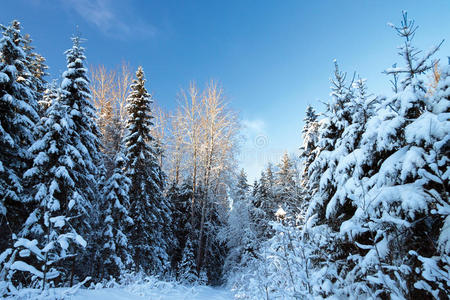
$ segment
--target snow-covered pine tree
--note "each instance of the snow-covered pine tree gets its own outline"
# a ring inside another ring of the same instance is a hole
[[[30,212],[25,205],[24,189],[22,185],[22,175],[24,170],[30,166],[31,160],[27,151],[29,147],[34,141],[33,131],[39,119],[38,105],[33,88],[31,74],[28,68],[28,64],[26,55],[22,48],[23,40],[20,31],[20,25],[19,21],[14,21],[8,26],[1,26],[3,30],[0,42],[0,111],[1,115],[0,122],[0,231],[2,235],[0,239],[0,251],[11,245],[11,233],[17,233]]]
[[[30,265],[18,260],[12,265],[11,269],[33,273],[35,279],[41,279],[43,288],[47,282],[58,277],[58,281],[64,284],[72,277],[69,260],[80,254],[79,247],[84,248],[86,244],[85,240],[78,234],[77,221],[85,217],[90,206],[89,202],[83,195],[83,191],[77,183],[79,178],[84,170],[84,164],[83,156],[78,149],[78,145],[74,143],[74,124],[69,114],[69,108],[57,98],[52,103],[46,113],[47,117],[43,117],[37,127],[37,140],[29,149],[34,158],[32,167],[25,172],[24,177],[30,190],[31,200],[36,206],[35,210],[30,214],[24,225],[14,246],[15,248],[20,250],[20,256],[27,257],[33,254],[27,261]]]
[[[136,73],[136,78],[131,86],[130,93],[127,100],[127,110],[129,117],[126,127],[127,131],[124,138],[125,150],[127,162],[126,169],[126,175],[131,179],[130,198],[130,216],[135,223],[130,230],[129,239],[134,252],[134,261],[137,269],[148,273],[161,274],[169,269],[168,246],[172,236],[167,236],[167,224],[171,224],[171,213],[168,201],[162,194],[164,175],[159,167],[154,147],[154,139],[151,135],[152,119],[151,109],[152,99],[145,87],[145,81],[143,69],[139,67]]]
[[[130,270],[133,264],[132,254],[127,236],[127,230],[133,225],[133,221],[129,216],[129,188],[131,184],[130,179],[126,176],[124,171],[125,163],[124,157],[119,153],[116,158],[114,171],[112,175],[106,182],[103,192],[103,201],[100,207],[100,218],[103,222],[103,226],[99,244],[99,254],[96,261],[100,262],[99,278],[108,278],[111,276],[118,279],[124,270]]]
[[[86,207],[90,209],[83,218],[77,219],[76,227],[79,232],[88,242],[88,248],[80,259],[91,268],[82,267],[74,262],[74,271],[82,277],[92,273],[94,264],[89,262],[94,258],[95,246],[94,242],[96,233],[95,226],[98,218],[100,193],[98,186],[102,181],[102,176],[104,172],[102,153],[100,150],[100,133],[96,124],[96,112],[91,100],[91,92],[89,86],[88,72],[84,64],[86,58],[84,54],[85,49],[81,45],[82,40],[78,35],[72,38],[72,47],[66,51],[67,69],[62,75],[61,90],[61,102],[69,108],[69,114],[74,126],[73,131],[78,133],[71,136],[72,142],[77,148],[83,157],[84,163],[83,168],[77,178],[76,185],[80,190],[82,197],[91,204]]]

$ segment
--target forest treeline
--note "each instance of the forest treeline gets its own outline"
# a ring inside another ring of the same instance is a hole
[[[301,135],[300,155],[284,155],[278,164],[268,164],[255,183],[249,184],[244,170],[237,172],[240,130],[238,115],[227,105],[222,87],[212,80],[203,89],[192,83],[178,94],[178,106],[170,113],[155,104],[141,66],[134,74],[125,63],[115,70],[96,65],[88,72],[81,38],[75,35],[72,47],[66,51],[67,68],[60,79],[49,82],[44,58],[35,52],[30,36],[22,34],[18,20],[3,28],[0,49],[0,233],[0,295],[14,295],[19,288],[30,287],[43,289],[117,280],[130,273],[139,273],[190,284],[225,284],[233,290],[237,298],[260,299],[302,299],[314,297],[375,298],[388,299],[446,298],[450,292],[450,205],[449,201],[450,101],[450,67],[433,58],[441,44],[426,52],[419,51],[413,44],[417,27],[404,11],[400,25],[391,27],[402,40],[399,52],[402,63],[385,70],[392,93],[387,96],[370,93],[365,79],[342,72],[335,60],[330,99],[321,113],[308,105]]]
[[[225,104],[222,88],[212,81],[201,91],[193,82],[187,90],[180,92],[180,106],[170,117],[154,105],[152,95],[146,90],[146,79],[141,66],[133,76],[125,64],[117,71],[98,66],[88,73],[82,39],[76,35],[72,40],[73,45],[66,53],[67,67],[60,80],[46,82],[48,68],[43,57],[35,52],[28,35],[22,35],[19,21],[14,21],[8,26],[2,26],[2,38],[0,42],[1,66],[1,161],[0,206],[1,210],[0,277],[2,294],[13,293],[16,288],[28,286],[45,289],[50,286],[71,286],[89,277],[91,282],[120,278],[125,272],[140,272],[144,274],[214,284],[221,282],[221,266],[227,251],[216,238],[218,230],[224,225],[228,202],[227,194],[236,165],[236,141],[238,126],[236,114]]]

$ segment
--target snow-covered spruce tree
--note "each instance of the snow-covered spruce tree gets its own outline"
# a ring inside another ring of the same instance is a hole
[[[247,200],[249,191],[249,185],[247,181],[247,176],[244,169],[241,169],[237,179],[236,189],[235,193],[234,200],[238,202],[242,202]]]
[[[78,234],[77,220],[85,218],[91,204],[83,195],[83,191],[77,183],[79,178],[84,170],[84,158],[78,149],[78,145],[73,143],[74,128],[74,124],[69,114],[69,108],[57,97],[47,111],[47,117],[43,117],[37,127],[37,140],[29,149],[34,158],[32,167],[25,172],[24,177],[30,190],[31,202],[37,206],[26,221],[14,246],[22,259],[17,258],[10,268],[12,270],[21,271],[32,275],[28,283],[38,280],[38,285],[44,288],[47,282],[56,281],[62,284],[67,283],[72,273],[70,266],[66,261],[80,254],[80,248],[86,247],[86,241]]]
[[[268,220],[275,220],[275,213],[278,208],[276,202],[274,189],[275,185],[275,178],[273,170],[273,166],[270,162],[267,166],[266,170],[262,172],[259,185],[259,194],[258,196],[260,204],[260,208],[265,212]]]
[[[374,114],[374,105],[380,100],[368,94],[365,80],[359,79],[353,83],[354,95],[346,105],[346,109],[350,112],[351,118],[349,123],[336,143],[334,149],[329,152],[330,159],[334,160],[334,165],[329,168],[331,176],[328,185],[334,187],[333,192],[323,199],[326,204],[317,210],[315,215],[308,211],[309,223],[315,225],[312,229],[308,228],[309,241],[310,247],[318,246],[322,253],[318,254],[320,264],[325,266],[330,265],[328,276],[332,282],[336,280],[335,287],[327,290],[316,286],[317,292],[322,294],[333,293],[342,293],[347,297],[356,291],[350,292],[353,287],[350,283],[342,280],[349,280],[347,273],[354,261],[348,259],[349,254],[354,248],[354,242],[340,236],[341,224],[352,216],[356,208],[354,200],[364,197],[359,188],[361,176],[367,170],[362,168],[355,169],[356,161],[365,157],[358,148],[363,135],[366,129],[367,120]],[[358,293],[367,293],[367,288],[356,287]],[[343,284],[344,290],[339,292],[339,284]],[[315,242],[323,240],[328,241],[324,244]],[[323,286],[332,286],[329,282]],[[320,209],[324,214],[321,218]]]
[[[182,252],[182,257],[179,263],[178,268],[178,274],[177,279],[184,283],[191,284],[198,283],[199,278],[195,261],[194,249],[191,240],[191,239],[189,234]]]
[[[38,102],[42,97],[42,93],[46,82],[44,78],[47,74],[44,71],[48,68],[45,64],[45,58],[32,51],[35,49],[31,45],[31,39],[29,34],[21,35],[21,23],[15,19],[8,27],[0,24],[0,28],[2,28],[4,36],[10,36],[15,46],[20,48],[23,51],[20,60],[24,67],[18,68],[17,71],[17,77],[22,83],[28,87],[29,97],[33,98]],[[39,110],[39,106],[36,106],[34,102],[32,104],[34,109]]]
[[[449,292],[448,280],[450,271],[448,254],[440,244],[442,234],[446,235],[445,222],[448,206],[448,168],[449,121],[442,113],[448,110],[448,102],[441,102],[439,92],[431,99],[427,98],[425,85],[422,79],[426,71],[432,68],[431,56],[437,51],[438,47],[433,48],[421,58],[411,43],[416,29],[413,21],[409,21],[405,12],[401,25],[395,28],[398,34],[405,39],[400,52],[405,61],[405,67],[391,68],[386,73],[397,74],[401,80],[396,94],[386,99],[381,99],[374,116],[369,118],[358,148],[341,160],[345,163],[338,165],[338,170],[353,170],[353,176],[343,173],[337,176],[339,185],[344,188],[336,195],[340,202],[344,199],[350,199],[355,209],[352,214],[340,218],[339,240],[355,246],[345,248],[347,255],[347,267],[340,273],[346,280],[341,292],[345,295],[365,293],[380,297],[392,297],[412,299],[432,297],[436,298],[445,297]],[[337,206],[329,203],[326,212],[335,216]]]
[[[445,278],[449,276],[444,272],[449,270],[450,252],[450,205],[448,192],[450,188],[449,184],[450,170],[449,158],[448,154],[450,150],[449,143],[450,138],[448,113],[450,113],[450,64],[442,68],[440,78],[435,92],[428,105],[429,109],[433,114],[424,115],[421,121],[427,122],[426,116],[430,118],[430,129],[432,124],[438,124],[441,132],[433,134],[433,140],[428,140],[426,145],[430,154],[428,162],[437,176],[432,178],[434,179],[429,186],[438,186],[434,189],[439,193],[439,197],[437,197],[436,210],[432,211],[441,219],[440,230],[437,245],[438,256],[432,257],[436,264],[441,270],[433,268],[435,264],[430,260],[428,264],[426,257],[417,257],[422,263],[422,273],[427,273],[431,275],[427,278],[424,276],[427,281],[436,281],[445,282]],[[420,142],[419,136],[411,136]],[[423,137],[421,143],[426,141]],[[427,283],[433,287],[433,283]],[[447,283],[447,295],[448,293],[448,281]],[[426,125],[418,123],[419,126]],[[410,128],[414,131],[414,126]],[[422,285],[426,288],[426,283]]]
[[[337,219],[347,219],[352,212],[354,206],[351,202],[352,197],[349,197],[348,192],[351,187],[349,185],[345,186],[344,182],[351,182],[354,186],[358,186],[358,182],[362,169],[359,173],[354,170],[355,161],[360,159],[361,153],[358,149],[363,133],[365,132],[368,119],[374,115],[374,105],[380,100],[368,94],[366,84],[364,79],[358,79],[353,83],[354,95],[347,104],[346,108],[350,113],[351,117],[348,125],[342,133],[341,137],[336,142],[335,147],[330,156],[336,160],[337,164],[332,174],[332,181],[335,188],[335,193],[331,194],[325,209],[325,217],[331,222]],[[338,230],[338,227],[333,228]]]
[[[266,237],[266,238],[270,236],[270,225],[269,227],[268,222],[275,219],[276,205],[274,205],[275,200],[274,197],[273,188],[274,182],[271,165],[269,164],[266,170],[261,172],[260,180],[254,184],[254,190],[253,192],[251,217],[252,221],[256,226],[257,235],[261,237]]]
[[[289,157],[288,153],[286,153],[282,156],[281,161],[278,165],[278,170],[275,175],[275,180],[274,191],[275,199],[277,206],[286,212],[289,216],[294,217],[298,213],[301,206],[300,191],[301,191],[298,180],[298,173],[295,167],[295,161]]]
[[[340,139],[345,130],[351,122],[351,112],[348,108],[348,104],[352,101],[353,95],[352,85],[346,82],[346,74],[340,71],[336,60],[334,63],[335,68],[334,77],[331,81],[332,85],[331,99],[324,114],[325,118],[320,121],[319,134],[317,144],[311,155],[315,157],[314,161],[310,164],[307,176],[307,191],[311,198],[306,218],[314,218],[318,225],[321,225],[328,222],[325,213],[325,208],[335,191],[336,187],[333,176],[335,170],[340,157],[338,152],[334,151],[338,140]],[[331,245],[325,244],[323,246],[330,249],[323,249],[324,257],[330,252],[332,256],[339,255]]]
[[[74,122],[75,130],[79,133],[80,141],[86,160],[86,167],[89,172],[88,176],[93,183],[95,178],[99,173],[103,163],[100,150],[100,133],[95,121],[97,117],[95,109],[91,101],[91,92],[89,86],[88,72],[84,64],[86,58],[84,54],[85,49],[81,45],[82,39],[78,35],[72,38],[73,46],[65,52],[67,60],[67,70],[62,74],[61,91],[61,101],[70,108],[70,115]],[[87,183],[87,190],[93,190],[88,193],[95,193],[95,186],[89,186]]]
[[[146,89],[143,68],[139,67],[136,73],[136,78],[133,82],[127,101],[127,110],[129,117],[126,127],[127,131],[124,138],[126,158],[126,175],[131,179],[130,194],[130,207],[129,214],[135,223],[129,231],[129,240],[132,246],[135,265],[137,269],[145,272],[159,275],[168,270],[169,266],[168,247],[171,237],[166,226],[171,223],[171,213],[168,201],[162,194],[164,175],[159,167],[154,147],[154,139],[151,135],[152,119],[151,109],[152,99]]]
[[[346,80],[346,74],[341,72],[335,60],[335,66],[334,79],[332,79],[332,90],[330,103],[328,103],[324,118],[320,123],[318,142],[317,148],[313,150],[315,157],[309,168],[308,179],[308,192],[312,195],[311,204],[309,207],[309,215],[318,213],[319,222],[323,222],[326,218],[324,209],[334,193],[336,188],[335,182],[333,180],[333,173],[342,154],[335,151],[337,142],[351,122],[352,112],[348,107],[353,98],[353,90],[351,84],[347,85]]]
[[[176,270],[182,258],[184,248],[189,234],[192,230],[192,227],[190,223],[191,218],[190,213],[190,201],[192,198],[192,182],[189,180],[185,180],[179,187],[174,181],[171,185],[167,192],[167,197],[173,208],[171,230],[173,231],[174,241],[175,242],[169,254],[171,258],[173,270]]]
[[[205,243],[204,262],[199,271],[199,283],[203,284],[220,285],[223,281],[222,274],[222,270],[227,253],[227,250],[223,243],[217,238],[220,230],[227,223],[225,218],[226,214],[224,205],[220,204],[219,205],[215,204],[215,207],[209,213],[207,217],[207,222],[205,228],[206,230]]]
[[[39,120],[38,106],[30,72],[26,55],[22,48],[23,40],[20,31],[20,25],[19,21],[13,21],[8,27],[2,26],[2,36],[0,40],[0,166],[0,230],[2,234],[0,238],[0,251],[11,245],[11,233],[17,233],[25,220],[29,211],[25,205],[24,189],[22,183],[22,175],[24,170],[30,166],[31,160],[27,151],[29,147],[34,141],[33,132],[36,125]]]
[[[103,226],[99,243],[98,255],[96,261],[100,262],[99,278],[108,278],[111,276],[118,279],[124,270],[130,270],[133,264],[132,251],[126,234],[128,229],[133,225],[133,221],[129,215],[129,188],[131,184],[130,179],[126,176],[124,171],[125,161],[124,157],[119,153],[115,161],[115,167],[112,175],[107,181],[103,190],[103,201],[100,207],[100,218],[103,222]]]
[[[61,102],[69,108],[69,115],[73,123],[73,131],[78,133],[71,136],[72,142],[77,148],[83,157],[84,162],[83,169],[77,178],[76,184],[83,196],[90,204],[85,216],[76,220],[77,224],[73,224],[88,243],[88,248],[81,257],[77,258],[83,261],[83,267],[79,264],[74,263],[73,269],[75,274],[82,277],[92,274],[94,265],[91,261],[94,257],[95,247],[94,239],[97,232],[95,225],[97,224],[99,201],[100,197],[99,193],[98,184],[102,182],[101,177],[104,172],[102,154],[100,150],[100,133],[96,124],[96,113],[91,100],[91,92],[89,86],[88,72],[84,65],[86,58],[84,54],[85,49],[81,45],[81,39],[78,35],[72,38],[72,47],[65,52],[67,61],[67,70],[62,74],[61,91]]]
[[[250,217],[251,221],[255,226],[255,233],[258,237],[262,237],[263,235],[264,229],[262,225],[262,220],[265,216],[265,212],[259,207],[261,203],[258,198],[259,196],[260,187],[259,183],[257,179],[255,179],[250,189],[251,189],[249,202],[250,202]]]
[[[323,275],[317,283],[315,293],[325,297],[331,294],[333,284],[341,282],[340,275],[343,266],[342,262],[346,254],[346,247],[350,246],[337,239],[339,227],[341,220],[331,216],[330,211],[327,209],[335,194],[338,187],[335,175],[338,163],[351,151],[350,146],[355,142],[350,139],[351,143],[348,145],[342,141],[353,121],[354,106],[355,98],[353,85],[346,82],[346,74],[340,71],[335,60],[335,69],[332,87],[331,99],[327,106],[324,119],[320,121],[319,135],[316,149],[313,150],[315,158],[309,167],[307,178],[307,192],[312,196],[306,213],[308,227],[307,236],[311,245],[316,248],[315,263],[319,271]],[[343,202],[342,210],[343,214],[340,218],[348,218],[354,210],[353,206],[347,202]]]
[[[302,130],[302,145],[300,148],[301,153],[300,157],[303,163],[302,181],[302,185],[305,186],[307,182],[307,176],[309,169],[310,164],[314,161],[315,157],[315,150],[317,146],[318,138],[319,132],[318,134],[319,127],[318,116],[315,110],[312,106],[308,105],[306,111],[306,115],[304,119],[304,126]]]
[[[55,79],[51,83],[47,84],[47,86],[43,93],[42,97],[38,102],[40,106],[41,112],[45,112],[40,114],[44,115],[45,117],[45,113],[55,99],[58,98],[58,85]]]

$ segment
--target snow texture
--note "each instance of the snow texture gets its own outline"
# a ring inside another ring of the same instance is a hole
[[[33,289],[26,289],[20,290],[18,295],[13,298],[5,298],[10,300],[14,299],[19,300],[25,299],[46,300],[66,299],[77,300],[140,300],[149,299],[172,300],[227,300],[234,299],[233,295],[230,291],[220,288],[215,288],[207,286],[186,286],[171,282],[159,281],[153,278],[147,278],[144,282],[134,283],[127,286],[119,286],[116,284],[112,287],[94,287],[91,289],[83,289],[76,286],[73,288],[64,288],[50,289],[42,293],[41,291]]]

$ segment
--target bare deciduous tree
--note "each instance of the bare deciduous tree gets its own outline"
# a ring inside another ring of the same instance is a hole
[[[158,158],[159,163],[161,168],[164,169],[165,165],[163,160],[167,151],[168,143],[167,139],[168,135],[168,126],[169,116],[160,106],[153,102],[153,107],[154,125],[152,129],[152,134],[155,139]]]
[[[98,114],[98,118],[97,122],[102,134],[102,138],[103,150],[107,157],[106,165],[108,169],[112,168],[112,164],[114,157],[120,149],[120,145],[123,134],[124,126],[127,116],[125,108],[126,100],[132,79],[132,75],[129,66],[123,62],[120,67],[111,70],[102,65],[95,67],[91,67],[91,81],[92,99],[97,110]]]
[[[190,222],[198,240],[193,242],[196,248],[196,258],[197,268],[201,268],[208,252],[207,249],[214,239],[214,235],[211,230],[216,222],[215,218],[223,212],[227,206],[227,189],[231,176],[236,169],[236,143],[239,127],[236,114],[226,104],[223,90],[216,82],[211,81],[203,91],[199,90],[195,83],[191,83],[188,90],[182,90],[179,95],[180,105],[175,112],[168,119],[166,115],[161,116],[161,126],[166,126],[170,129],[158,128],[161,138],[166,141],[167,170],[171,180],[179,185],[182,175],[187,176],[192,182],[192,196],[190,206]]]

